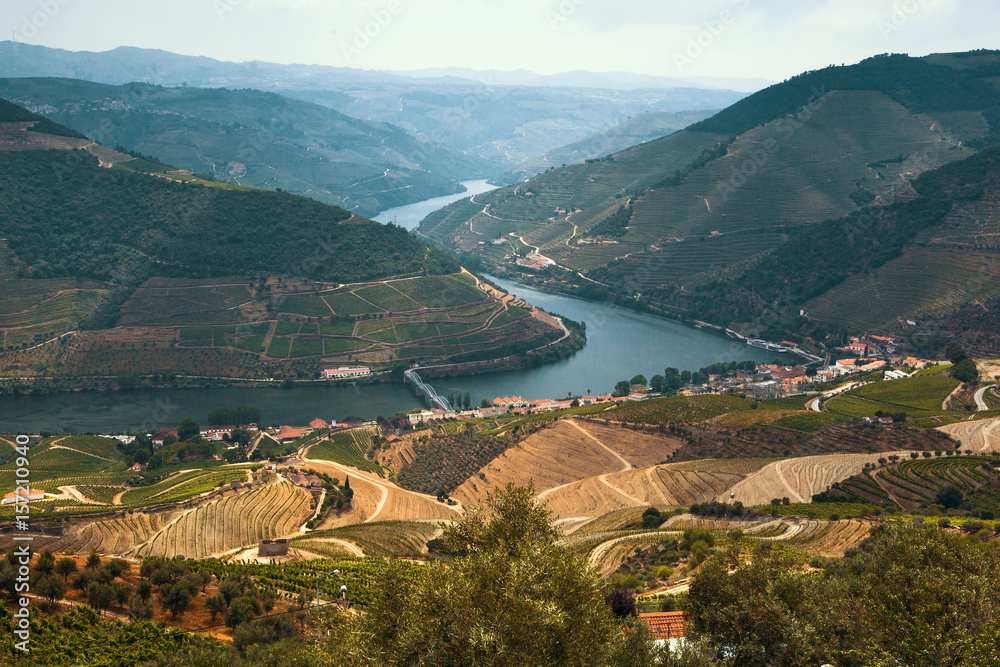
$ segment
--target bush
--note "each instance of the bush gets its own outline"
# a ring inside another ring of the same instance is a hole
[[[634,594],[629,589],[622,586],[616,586],[605,595],[605,602],[617,618],[622,619],[636,615],[636,606]]]
[[[963,494],[957,487],[945,487],[938,491],[936,495],[935,502],[943,507],[947,509],[955,509],[959,507],[963,499]]]

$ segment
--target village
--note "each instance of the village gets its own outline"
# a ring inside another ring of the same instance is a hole
[[[767,400],[801,395],[804,399],[821,393],[816,387],[840,380],[863,376],[869,380],[892,380],[907,377],[914,372],[942,362],[894,354],[900,343],[896,338],[882,336],[852,337],[849,344],[835,349],[844,357],[825,361],[794,365],[741,363],[719,364],[694,372],[677,373],[676,386],[670,386],[669,378],[658,375],[649,380],[640,375],[618,383],[614,393],[607,394],[531,399],[515,395],[483,399],[478,407],[463,409],[415,409],[404,415],[372,421],[350,420],[340,422],[318,418],[299,426],[282,425],[263,429],[269,436],[281,444],[293,443],[322,430],[357,428],[361,426],[378,427],[390,443],[404,431],[425,428],[456,421],[526,415],[604,404],[610,406],[625,402],[637,402],[668,395],[689,396],[719,394],[736,395],[755,400]],[[365,366],[325,370],[324,378],[345,379],[367,377],[373,372]],[[202,429],[202,439],[221,442],[236,427],[209,427]],[[154,445],[159,445],[170,428],[153,434]],[[784,342],[791,349],[795,343]]]

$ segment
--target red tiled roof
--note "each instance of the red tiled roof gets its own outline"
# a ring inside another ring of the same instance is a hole
[[[657,613],[645,613],[639,614],[640,619],[647,624],[655,638],[661,640],[681,638],[686,636],[686,629],[687,623],[684,616],[684,612],[659,612]]]

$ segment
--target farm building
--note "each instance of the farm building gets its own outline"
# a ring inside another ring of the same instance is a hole
[[[285,477],[295,485],[300,487],[309,489],[322,487],[322,482],[317,476],[290,472],[286,472]]]
[[[27,502],[40,501],[44,499],[44,491],[37,489],[29,489],[27,496],[23,496],[18,497],[17,491],[5,494],[1,504],[4,505],[9,505],[27,501]]]
[[[643,613],[639,614],[640,619],[645,622],[654,638],[658,642],[668,642],[673,643],[685,637],[687,633],[687,623],[684,612],[659,612],[657,613]]]
[[[289,547],[287,539],[278,539],[274,540],[264,540],[260,542],[258,549],[258,557],[275,557],[288,555]]]
[[[154,447],[162,446],[166,437],[169,436],[177,437],[178,429],[176,428],[160,428],[149,436]]]
[[[516,396],[513,397],[498,397],[493,400],[493,405],[497,407],[505,407],[509,408],[522,407],[528,407],[530,403],[523,398]]]
[[[530,254],[525,258],[518,258],[515,263],[519,266],[533,270],[541,270],[546,268],[555,264],[552,260],[542,256]]]
[[[280,442],[288,442],[300,439],[311,433],[310,429],[296,428],[284,425],[279,428],[277,435],[277,440]]]
[[[372,375],[369,367],[341,367],[336,369],[327,369],[323,371],[323,375],[324,379],[341,379],[365,377]]]
[[[309,428],[316,430],[330,428],[331,425],[322,419],[313,419],[309,424]]]

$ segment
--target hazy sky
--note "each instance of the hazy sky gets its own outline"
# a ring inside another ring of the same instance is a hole
[[[255,60],[399,70],[454,66],[504,70],[527,69],[544,75],[572,70],[623,71],[669,76],[758,77],[779,80],[807,69],[852,62],[883,52],[925,53],[1000,47],[1000,2],[983,0],[633,0],[1,0],[0,27],[17,34],[19,41],[72,50],[101,51],[128,45],[234,61]]]

